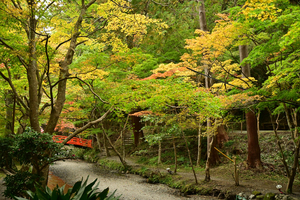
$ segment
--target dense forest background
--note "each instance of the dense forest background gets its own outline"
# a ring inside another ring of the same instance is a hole
[[[69,136],[64,142],[79,134],[83,137],[91,136],[97,139],[100,147],[105,140],[98,133],[104,133],[115,141],[119,136],[132,135],[136,147],[141,141],[159,145],[164,138],[169,138],[172,145],[172,138],[181,137],[185,140],[194,135],[199,147],[196,164],[206,159],[206,181],[210,180],[209,167],[219,163],[218,152],[214,148],[226,140],[226,129],[247,129],[248,150],[247,167],[262,169],[259,142],[259,129],[273,129],[283,163],[289,179],[286,190],[292,193],[292,187],[299,165],[299,153],[300,143],[299,136],[300,66],[300,9],[298,1],[278,0],[190,0],[82,0],[78,1],[60,0],[55,1],[41,0],[0,0],[0,85],[0,125],[0,133],[2,137],[14,137],[23,133],[27,127],[31,127],[33,131],[54,134],[58,132]],[[280,140],[279,129],[289,130],[293,147],[288,154]],[[42,166],[34,165],[34,173],[45,174],[49,162],[45,162]],[[201,156],[201,141],[207,139],[207,149],[205,157]],[[45,157],[50,155],[49,146],[45,146]],[[189,161],[193,163],[191,155]]]

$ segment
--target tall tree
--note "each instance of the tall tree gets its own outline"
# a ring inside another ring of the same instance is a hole
[[[248,152],[247,163],[249,167],[254,168],[262,169],[262,165],[260,155],[260,149],[258,137],[257,126],[257,119],[254,111],[250,109],[246,111],[246,122],[248,141]],[[239,47],[240,59],[241,64],[242,62],[248,55],[248,50],[247,45],[240,45]],[[242,68],[242,78],[246,79],[247,78],[251,77],[250,70],[250,65],[246,63],[241,66]]]
[[[122,1],[108,1],[100,3],[95,0],[62,1],[47,1],[23,0],[21,1],[0,1],[0,15],[2,18],[0,25],[2,30],[0,34],[0,63],[3,63],[5,70],[0,70],[0,76],[9,84],[21,111],[24,115],[23,119],[29,118],[29,125],[35,131],[40,132],[40,117],[46,109],[50,109],[45,130],[45,132],[53,133],[63,109],[66,98],[67,85],[68,79],[74,79],[81,80],[79,74],[81,72],[87,76],[98,69],[91,68],[79,71],[69,71],[75,56],[76,49],[80,44],[88,43],[86,44],[101,42],[111,48],[113,52],[127,50],[124,35],[134,36],[141,38],[146,32],[147,24],[159,24],[159,20],[152,20],[145,16],[133,14],[128,14],[124,11],[130,9],[130,4],[128,1],[124,6]],[[80,129],[68,138],[65,142],[88,127],[103,120],[113,109],[111,107],[104,115]],[[41,171],[34,168],[32,172],[41,172],[44,177],[43,185],[47,182],[48,165]],[[16,84],[16,76],[22,76],[22,86]],[[128,20],[125,28],[122,20]],[[24,69],[25,78],[20,73]],[[102,102],[104,101],[94,93]],[[139,19],[139,23],[136,23],[136,19]],[[47,149],[44,154],[47,155]],[[162,27],[166,27],[161,23]]]

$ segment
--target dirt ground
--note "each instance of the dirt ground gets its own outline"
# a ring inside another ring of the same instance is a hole
[[[261,158],[263,165],[263,170],[250,170],[245,168],[245,160],[247,160],[247,136],[246,131],[236,131],[228,133],[229,139],[227,145],[226,142],[221,150],[231,157],[236,156],[239,170],[240,170],[240,185],[236,186],[233,178],[234,168],[233,163],[226,158],[220,155],[221,164],[210,169],[211,179],[209,183],[203,181],[205,177],[204,163],[201,167],[196,167],[196,174],[200,187],[205,186],[208,188],[213,188],[221,191],[236,194],[243,193],[250,195],[253,191],[257,191],[263,194],[270,193],[281,194],[276,188],[277,185],[282,185],[282,191],[285,191],[286,185],[288,180],[285,173],[285,170],[280,160],[281,159],[278,148],[276,138],[272,131],[260,131],[259,137],[261,152]],[[130,165],[140,167],[148,168],[154,172],[166,173],[166,168],[170,167],[165,164],[155,165],[148,165],[144,163],[140,164],[139,159],[141,157],[133,156],[135,157],[126,157],[126,162]],[[177,172],[176,179],[187,184],[191,184],[195,183],[195,179],[191,169],[182,169]],[[289,132],[285,131],[279,131],[279,137],[282,138],[282,144],[287,153],[293,152],[292,140]],[[296,199],[300,199],[300,176],[298,172],[295,178],[293,189],[293,194],[289,195]],[[105,159],[120,162],[118,157],[113,156]],[[148,151],[154,151],[154,154],[150,155],[148,160],[156,154],[155,148]],[[236,155],[233,155],[233,151],[238,152]],[[163,163],[168,163],[166,159]],[[171,159],[169,163],[174,163]]]
[[[210,169],[211,177],[211,181],[208,183],[203,181],[205,177],[205,170],[197,171],[196,175],[199,183],[200,187],[204,185],[208,188],[213,188],[225,192],[236,194],[243,193],[249,195],[254,191],[258,191],[263,194],[270,193],[281,194],[275,187],[279,184],[286,188],[287,178],[283,179],[273,180],[275,175],[269,178],[267,173],[265,174],[256,170],[241,170],[240,175],[240,185],[236,187],[233,177],[233,164],[226,164],[215,168]],[[190,184],[195,183],[195,179],[192,171],[185,171],[178,171],[176,175],[180,181],[184,181],[186,184]],[[293,192],[290,196],[296,199],[300,199],[300,185],[294,183]],[[152,167],[146,166],[150,169],[155,172],[166,173],[166,169],[158,166]],[[140,167],[140,165],[136,163],[136,158],[127,158],[126,161],[129,165],[133,166]],[[114,156],[105,159],[116,161],[120,162],[118,157]],[[189,195],[189,197],[193,197],[193,195]]]

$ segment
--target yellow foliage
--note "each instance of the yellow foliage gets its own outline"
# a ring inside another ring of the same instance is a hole
[[[212,91],[217,92],[215,91],[222,92],[223,92],[229,89],[235,88],[233,87],[236,86],[244,89],[246,89],[250,88],[254,86],[253,83],[254,82],[256,81],[254,77],[250,77],[248,78],[237,78],[232,81],[227,82],[230,83],[228,84],[222,83],[216,83],[212,85]],[[230,84],[231,84],[232,85],[228,85]],[[232,86],[233,85],[235,86]]]
[[[83,80],[100,79],[102,79],[110,73],[105,71],[104,71],[100,69],[95,68],[95,67],[90,65],[87,63],[81,63],[84,65],[79,68],[72,69],[70,70],[70,74],[73,74],[77,76]]]
[[[267,20],[267,19],[274,20],[277,18],[277,14],[283,10],[276,8],[276,0],[248,0],[244,5],[241,13],[247,18],[245,19],[252,18],[256,18],[262,21]]]
[[[256,101],[258,101],[262,99],[263,97],[258,95],[254,95],[250,92],[246,92],[248,93],[241,93],[229,96],[225,96],[219,95],[218,98],[219,98],[221,103],[222,103],[222,107],[225,109],[227,109],[235,107],[243,107],[252,104]]]
[[[152,69],[152,73],[156,74],[157,73],[161,73],[174,69],[178,68],[178,64],[174,64],[172,61],[171,63],[165,64],[160,64],[159,67],[153,70]]]
[[[239,64],[235,63],[233,64],[231,64],[232,60],[231,61],[230,59],[220,63],[213,63],[211,68],[211,72],[215,73],[218,72],[218,76],[225,76],[229,73],[233,75],[237,74],[240,69],[241,68]]]
[[[224,54],[228,47],[233,44],[234,40],[235,40],[245,33],[242,24],[229,20],[226,15],[219,15],[221,18],[221,20],[218,20],[216,25],[211,33],[200,30],[196,30],[194,33],[200,35],[194,39],[187,39],[185,48],[193,50],[191,54],[184,54],[180,59],[187,62],[197,63],[200,58],[203,64],[210,64],[212,59],[213,60]]]
[[[141,41],[144,35],[147,34],[147,30],[150,25],[154,25],[154,31],[160,34],[162,33],[162,30],[169,27],[158,19],[152,19],[144,15],[138,14],[130,14],[130,3],[126,1],[120,0],[115,0],[114,2],[108,1],[100,5],[97,10],[97,15],[103,18],[108,19],[108,23],[104,30],[108,31],[100,37],[100,39],[113,47],[113,51],[117,52],[122,51],[127,51],[126,45],[122,40],[116,37],[116,34],[118,34],[125,38],[128,36],[134,36],[135,42]],[[124,7],[117,6],[115,3],[122,5]]]

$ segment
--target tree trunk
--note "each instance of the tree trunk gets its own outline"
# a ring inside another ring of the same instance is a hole
[[[208,153],[207,158],[205,172],[205,177],[204,181],[209,182],[210,180],[210,160],[211,160],[210,158],[212,150],[212,145],[213,146],[212,144],[214,139],[212,138],[211,142],[209,146],[211,147],[207,152]]]
[[[200,3],[199,10],[199,19],[200,29],[203,31],[208,31],[206,17],[205,11],[205,7],[204,0],[197,0],[198,3]],[[211,144],[214,145],[216,144],[216,140],[213,144],[209,142],[214,140],[210,137],[212,136],[207,136],[207,149],[212,149],[212,150],[210,158],[211,163],[209,164],[213,165],[216,164],[219,158],[218,154],[215,149],[210,147]],[[210,70],[208,65],[204,66],[205,74],[205,86],[206,88],[210,88],[213,83],[213,80],[207,76],[211,75],[210,74]],[[207,128],[210,129],[211,127],[210,117],[207,120]]]
[[[159,140],[158,143],[158,164],[161,164],[161,154],[162,150],[161,145],[161,140]]]
[[[207,141],[207,155],[211,155],[209,157],[209,165],[212,166],[213,166],[219,163],[220,160],[218,152],[216,151],[214,147],[216,147],[217,144],[216,135],[213,135],[215,134],[211,132],[212,130],[211,120],[209,118],[207,121],[207,134],[208,132]],[[209,152],[211,153],[208,153]]]
[[[176,145],[174,137],[172,137],[173,141],[174,154],[175,166],[174,172],[176,175],[177,169],[177,156]]]
[[[198,145],[197,160],[196,165],[199,166],[200,166],[201,154],[201,134],[202,130],[201,132],[202,127],[202,123],[200,121],[199,125],[198,136]]]
[[[121,133],[122,148],[122,156],[125,161],[126,152],[125,145],[125,132],[129,117],[129,114],[126,119],[126,121],[122,130]]]
[[[253,111],[249,110],[246,114],[246,124],[247,128],[248,144],[248,152],[247,163],[250,168],[255,168],[262,169],[262,165],[260,155],[260,150],[258,136],[257,127],[257,123],[255,114]],[[247,47],[246,45],[240,45],[239,48],[240,58],[240,62],[241,62],[248,56],[248,52]],[[245,63],[242,67],[242,78],[247,78],[251,76],[250,71],[250,65]]]
[[[217,165],[220,161],[220,159],[219,155],[217,151],[214,147],[218,146],[217,145],[217,141],[216,137],[218,136],[214,135],[216,136],[208,137],[207,139],[207,143],[209,147],[210,156],[209,157],[209,166],[213,166]]]
[[[100,133],[99,131],[96,135],[97,142],[99,151],[101,151],[101,142],[100,137]]]
[[[257,115],[257,130],[258,138],[260,138],[260,126],[259,128],[260,124],[260,116],[261,112],[259,108]]]
[[[299,137],[299,130],[298,132],[299,127],[298,126],[297,112],[296,108],[292,113],[291,109],[288,108],[284,102],[283,104],[285,111],[288,124],[291,134],[294,144],[294,159],[292,167],[290,171],[290,174],[288,178],[288,183],[286,188],[286,192],[288,193],[292,193],[293,182],[294,182],[297,170],[299,157],[300,142]]]
[[[104,131],[102,132],[103,134],[103,144],[105,151],[107,157],[110,157],[111,156],[109,152],[108,146],[106,142],[107,141]],[[104,129],[103,127],[102,129]]]
[[[122,157],[121,155],[114,146],[106,133],[105,129],[104,128],[102,123],[102,126],[103,132],[107,140],[112,148],[119,158],[121,162],[126,169],[129,167],[126,162]]]
[[[248,143],[248,152],[247,163],[250,168],[255,168],[262,169],[262,165],[260,155],[260,150],[258,138],[257,129],[256,117],[254,112],[252,111],[248,111],[246,114],[247,129]]]
[[[184,131],[181,131],[184,139],[188,154],[190,165],[192,169],[195,180],[195,183],[198,184],[197,178],[194,168],[192,161],[191,155],[190,152],[188,145],[187,140],[185,136]]]
[[[293,167],[292,165],[290,176],[288,178],[288,183],[286,188],[286,192],[288,193],[292,193],[293,182],[294,182],[297,170],[299,157],[300,142],[299,138],[296,143],[296,145],[294,154],[294,158]]]
[[[12,90],[6,90],[5,93],[5,98],[6,116],[5,134],[4,136],[7,137],[11,136],[10,135],[14,133],[13,121],[14,115],[14,95]]]
[[[92,0],[87,7],[87,5],[82,5],[79,16],[78,17],[74,27],[70,41],[70,44],[64,59],[63,61],[59,62],[60,72],[58,85],[57,92],[57,97],[55,103],[52,95],[51,98],[51,113],[46,127],[45,132],[49,133],[53,133],[64,105],[65,101],[66,92],[67,84],[67,79],[69,76],[69,65],[72,63],[76,47],[77,47],[77,40],[80,35],[80,31],[82,22],[87,10],[96,0]],[[53,87],[51,85],[50,90],[50,94],[52,94]]]
[[[29,1],[29,5],[31,10],[32,15],[30,17],[28,21],[28,38],[29,56],[27,72],[27,76],[29,88],[29,115],[30,125],[35,131],[40,132],[39,120],[39,116],[38,107],[39,109],[38,90],[37,69],[36,45],[36,33],[35,35],[37,21],[34,14],[32,13],[35,13],[34,6],[35,8],[34,1]]]
[[[219,148],[223,148],[223,144],[228,141],[229,138],[225,128],[224,124],[220,124],[220,126],[219,124],[217,130],[218,134],[216,135],[217,143],[217,144]]]
[[[200,29],[204,31],[208,31],[206,18],[205,9],[204,0],[197,0],[198,3],[200,3],[199,8],[199,19]]]
[[[140,121],[140,117],[134,116],[133,115],[131,116],[133,128],[134,139],[134,143],[136,147],[139,145],[140,139],[141,138],[143,137],[143,131],[141,130],[142,128],[143,127],[141,122]]]

